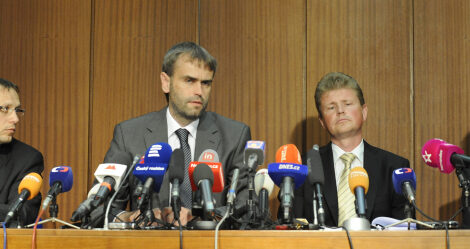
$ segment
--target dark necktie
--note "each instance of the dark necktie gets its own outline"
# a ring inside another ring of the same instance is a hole
[[[191,161],[191,150],[188,143],[188,137],[189,131],[185,129],[181,128],[175,131],[180,141],[181,149],[183,150],[184,156],[184,161],[185,165],[184,170],[184,178],[180,195],[181,195],[182,206],[191,209],[192,205],[192,192],[190,180],[188,171],[189,165]]]

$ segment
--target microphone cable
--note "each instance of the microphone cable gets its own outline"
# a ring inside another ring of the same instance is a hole
[[[2,224],[4,232],[4,239],[3,248],[6,249],[7,249],[7,233],[6,229],[5,222],[2,222]]]
[[[218,234],[220,227],[224,221],[228,218],[231,208],[231,206],[229,206],[226,211],[223,217],[218,223],[215,229],[215,241],[214,248],[217,249],[218,247]]]
[[[345,226],[341,226],[341,228],[345,230],[348,240],[350,249],[354,249],[352,242],[352,240],[350,234],[348,230]]]
[[[123,185],[125,181],[133,170],[135,166],[139,161],[141,157],[141,155],[140,154],[136,154],[133,159],[133,162],[131,166],[127,171],[124,177],[120,183],[115,189],[114,193],[108,202],[106,206],[106,210],[104,214],[104,222],[103,229],[105,230],[109,230],[108,226],[109,224],[108,213],[109,215],[112,203],[116,197],[120,189]]]
[[[36,247],[36,242],[37,228],[39,221],[43,214],[44,213],[44,209],[41,208],[39,213],[34,224],[33,232],[32,237],[32,249],[35,249]]]
[[[446,248],[449,249],[450,247],[450,238],[448,224],[450,223],[448,222],[437,220],[427,215],[421,210],[418,208],[415,202],[416,201],[412,201],[412,204],[415,209],[422,215],[426,218],[435,222],[439,223],[444,226],[446,233]],[[459,209],[456,214],[453,215],[449,220],[449,221],[456,217],[455,216],[459,214],[461,210]],[[463,208],[462,209],[463,211]]]

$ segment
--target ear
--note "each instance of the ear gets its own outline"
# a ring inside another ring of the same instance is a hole
[[[164,93],[169,93],[170,91],[170,78],[165,72],[161,72],[160,77],[161,79],[162,89]]]
[[[324,122],[321,117],[317,118],[319,119],[320,123],[324,130],[325,129],[326,129]]]
[[[362,107],[363,122],[364,121],[366,121],[367,117],[368,109],[366,104],[365,103]]]

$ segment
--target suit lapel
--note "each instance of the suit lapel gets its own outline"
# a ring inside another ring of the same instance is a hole
[[[215,126],[215,121],[212,116],[205,112],[200,116],[200,122],[198,126],[196,138],[196,142],[194,160],[198,160],[199,157],[204,150],[208,149],[212,149],[217,151],[220,141],[220,132],[219,134],[216,124]]]
[[[145,144],[146,148],[148,148],[152,145],[159,142],[163,142],[168,143],[168,128],[167,123],[166,112],[167,108],[163,108],[163,109],[155,113],[154,117],[147,125],[147,132],[144,136]]]
[[[324,191],[324,195],[329,209],[335,224],[339,223],[338,222],[338,205],[337,190],[335,174],[334,168],[333,155],[332,151],[331,142],[325,147],[325,149],[321,151],[322,160],[324,165],[325,184]]]
[[[380,162],[378,158],[376,157],[376,153],[373,147],[364,141],[364,169],[367,171],[369,179],[369,189],[366,195],[367,207],[366,217],[370,220],[373,209],[373,205],[377,194],[377,190],[379,189],[379,184],[378,179],[382,179],[379,176],[380,172],[380,168],[378,166]]]

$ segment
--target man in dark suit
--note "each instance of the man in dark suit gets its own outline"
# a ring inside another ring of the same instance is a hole
[[[197,160],[200,154],[207,149],[213,149],[218,153],[225,177],[225,182],[230,183],[233,169],[238,166],[241,170],[239,189],[247,187],[247,174],[243,166],[243,152],[247,141],[251,139],[251,135],[249,127],[242,123],[227,118],[212,112],[205,112],[209,98],[213,79],[216,69],[216,60],[203,48],[191,42],[183,42],[172,47],[167,53],[164,58],[161,75],[162,89],[167,98],[168,106],[159,111],[150,113],[121,123],[115,127],[113,140],[104,161],[116,163],[117,154],[129,153],[133,155],[144,153],[148,147],[158,142],[169,143],[173,149],[180,148],[184,149],[185,139],[179,136],[187,137],[187,150],[191,152],[191,160]],[[119,194],[115,206],[124,210],[129,200],[131,212],[122,212],[117,216],[123,221],[133,221],[140,212],[136,209],[136,196],[131,196],[140,180],[132,176]],[[155,216],[168,222],[173,221],[173,214],[170,207],[169,196],[170,185],[167,173],[159,193],[154,193],[152,198]],[[183,202],[180,217],[183,225],[192,218],[191,209],[191,202],[192,194],[190,190],[180,194],[188,196],[189,200],[186,204],[183,197]],[[217,207],[224,204],[228,184],[226,184],[224,192],[215,194]],[[241,200],[246,199],[247,191],[242,191],[237,197]],[[189,179],[185,175],[184,185]],[[185,136],[178,133],[185,132]]]
[[[323,191],[326,206],[325,211],[325,225],[330,226],[341,226],[345,220],[356,216],[354,204],[355,198],[348,187],[347,176],[351,168],[362,167],[367,171],[369,178],[369,189],[366,196],[367,204],[366,218],[371,221],[378,216],[385,216],[400,219],[406,218],[404,210],[407,201],[403,196],[395,193],[393,188],[392,175],[394,170],[403,167],[409,167],[409,160],[368,144],[362,137],[362,125],[367,119],[367,109],[361,88],[353,78],[342,73],[329,73],[321,79],[316,88],[315,99],[321,125],[327,130],[331,138],[330,143],[320,148],[320,153],[323,165],[325,180]],[[306,184],[296,191],[294,209],[295,217],[304,217],[313,220],[312,196],[312,188]]]
[[[11,203],[18,199],[18,187],[23,178],[28,174],[33,172],[41,174],[44,168],[44,164],[42,154],[32,147],[13,138],[19,118],[24,115],[25,110],[21,108],[19,97],[19,90],[16,84],[1,78],[0,79],[0,220],[3,221],[10,208]],[[18,215],[21,225],[25,225],[33,223],[38,213],[41,202],[41,194],[39,193],[36,197],[25,202],[22,208],[18,211]],[[13,227],[17,226],[17,218],[8,226]]]

